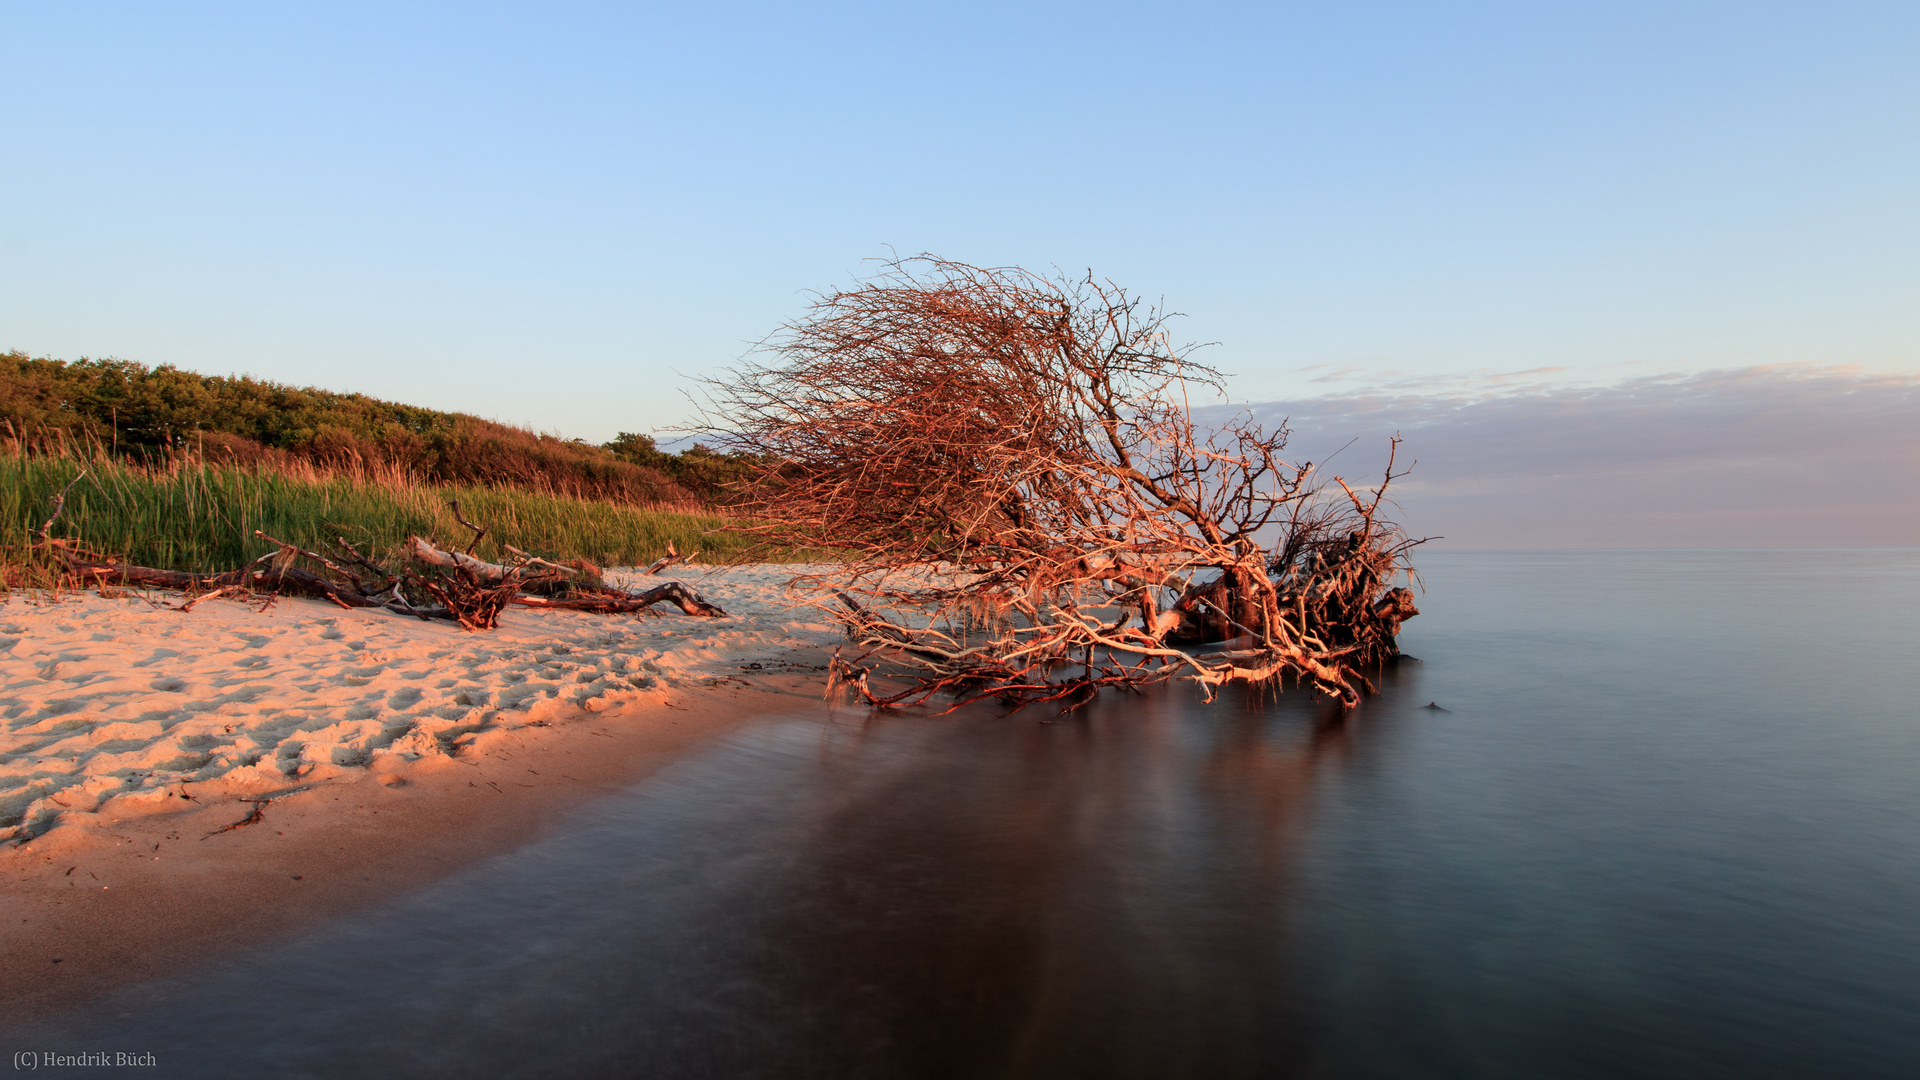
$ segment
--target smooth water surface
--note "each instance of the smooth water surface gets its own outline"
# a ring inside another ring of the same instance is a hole
[[[178,1075],[320,1076],[1325,1077],[1920,1076],[1920,552],[1732,553],[1434,553],[1421,559],[1427,589],[1401,643],[1423,661],[1387,673],[1379,696],[1345,717],[1294,694],[1276,701],[1231,694],[1208,708],[1184,692],[1098,702],[1082,716],[869,717],[864,711],[766,720],[583,812],[574,828],[417,894],[223,969],[134,989],[34,1035],[34,1040],[148,1049]]]

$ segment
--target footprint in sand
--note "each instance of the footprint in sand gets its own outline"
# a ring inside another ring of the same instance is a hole
[[[150,688],[157,692],[180,692],[185,690],[187,684],[182,679],[171,677],[166,677],[150,682]]]
[[[36,719],[44,719],[62,716],[78,711],[86,707],[88,699],[80,698],[68,698],[58,700],[48,701],[42,705],[37,714]]]
[[[500,693],[498,699],[500,708],[505,709],[525,708],[527,702],[546,696],[553,691],[541,684],[533,684],[509,687]]]
[[[222,704],[231,703],[250,704],[263,696],[272,692],[273,687],[263,684],[252,684],[243,686],[218,696],[217,701]]]

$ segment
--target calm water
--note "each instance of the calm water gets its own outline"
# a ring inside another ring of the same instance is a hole
[[[571,832],[234,966],[132,991],[32,1038],[152,1051],[178,1075],[923,1076],[1733,1077],[1920,1076],[1920,553],[1435,553],[1422,558],[1428,588],[1402,645],[1425,661],[1389,675],[1378,698],[1344,719],[1296,698],[1197,705],[1182,694],[1098,703],[1083,720],[818,717],[767,720],[584,812]]]

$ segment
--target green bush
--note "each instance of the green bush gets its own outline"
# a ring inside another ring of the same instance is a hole
[[[745,464],[698,447],[684,455],[660,453],[649,437],[625,435],[604,447],[458,414],[311,388],[295,388],[248,377],[206,376],[163,365],[155,368],[120,360],[59,361],[0,351],[0,432],[43,452],[70,452],[77,447],[148,465],[161,465],[182,454],[217,463],[282,466],[305,461],[331,469],[393,468],[429,483],[457,486],[510,486],[546,494],[644,504],[685,506],[722,501],[727,483],[741,474]]]

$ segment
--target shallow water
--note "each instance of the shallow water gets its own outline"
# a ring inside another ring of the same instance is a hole
[[[35,1033],[32,1044],[140,1048],[180,1075],[1616,1077],[1909,1076],[1920,1072],[1920,618],[1920,551],[1803,553],[1432,553],[1421,558],[1427,589],[1401,643],[1425,663],[1402,665],[1363,708],[1344,719],[1295,695],[1272,702],[1231,695],[1208,709],[1179,693],[1098,702],[1078,719],[796,717],[768,719],[583,812],[574,828],[412,896],[221,969],[141,987]]]

